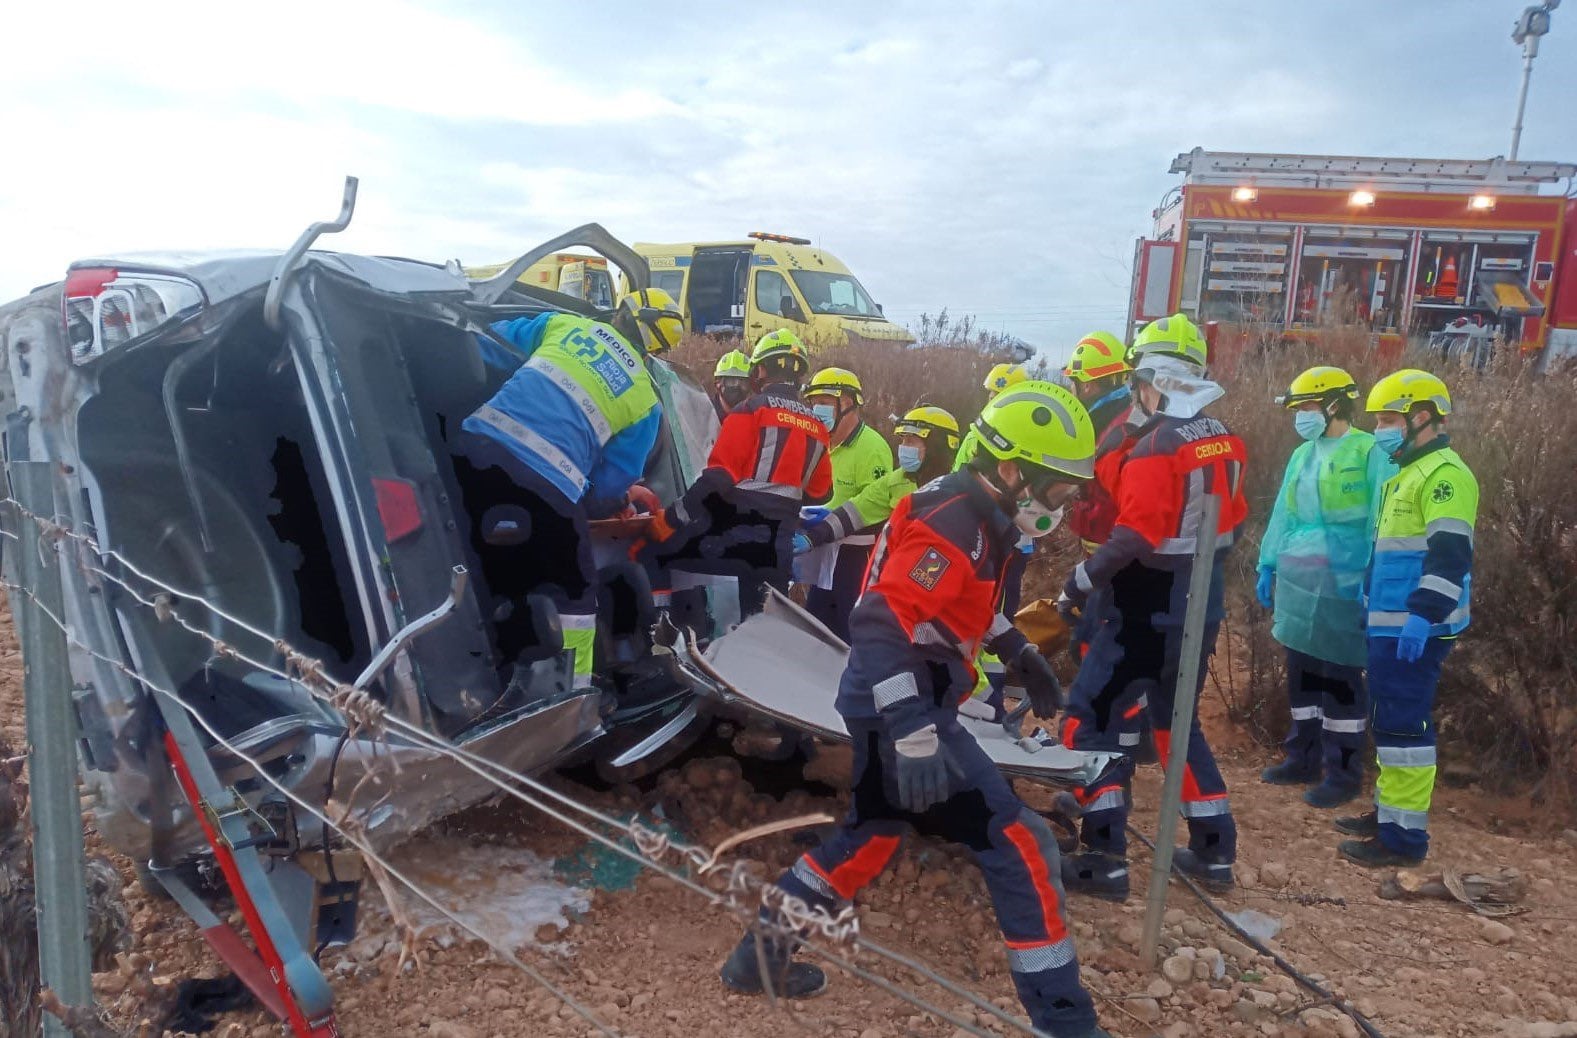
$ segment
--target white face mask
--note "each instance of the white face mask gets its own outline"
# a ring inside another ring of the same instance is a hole
[[[1064,512],[1063,506],[1052,511],[1036,499],[1018,501],[1018,509],[1014,517],[1015,526],[1023,533],[1032,538],[1039,538],[1055,530],[1062,520]]]

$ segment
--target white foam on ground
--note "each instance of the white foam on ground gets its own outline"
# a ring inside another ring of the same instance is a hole
[[[423,836],[401,845],[388,856],[392,865],[477,933],[505,948],[542,947],[536,933],[545,923],[560,931],[568,926],[567,912],[586,912],[591,904],[586,891],[565,884],[553,874],[553,862],[523,848],[470,842],[439,836]],[[447,948],[457,940],[472,939],[473,933],[459,927],[394,880],[404,918],[420,933]],[[393,920],[369,875],[363,889],[370,902],[355,945],[376,942],[380,936],[394,941]]]

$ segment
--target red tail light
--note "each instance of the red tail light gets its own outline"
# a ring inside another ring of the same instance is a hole
[[[373,483],[379,512],[384,528],[387,541],[393,543],[421,530],[423,523],[415,486],[410,482],[400,479],[374,478]]]
[[[182,277],[166,274],[121,271],[115,268],[87,267],[67,270],[62,299],[62,319],[74,361],[83,362],[136,338],[142,337],[173,321],[184,319],[205,303],[200,287]]]

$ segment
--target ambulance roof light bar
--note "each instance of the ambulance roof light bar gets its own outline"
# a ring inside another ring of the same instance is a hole
[[[812,244],[811,240],[793,236],[755,231],[746,235],[751,239],[797,245],[808,245]]]
[[[1249,182],[1260,188],[1274,186],[1316,188],[1358,187],[1469,193],[1492,186],[1499,194],[1537,194],[1540,184],[1552,184],[1577,175],[1577,163],[1510,161],[1503,159],[1461,160],[1256,153],[1211,152],[1198,148],[1176,156],[1169,171],[1186,175],[1186,183],[1239,186]]]

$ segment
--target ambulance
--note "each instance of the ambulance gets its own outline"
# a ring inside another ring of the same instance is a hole
[[[880,342],[912,343],[913,337],[906,329],[886,319],[880,306],[842,262],[807,239],[753,231],[742,241],[660,244],[635,242],[633,249],[649,263],[652,285],[670,292],[683,308],[688,331],[741,337],[747,346],[776,329],[790,329],[812,348]]]

